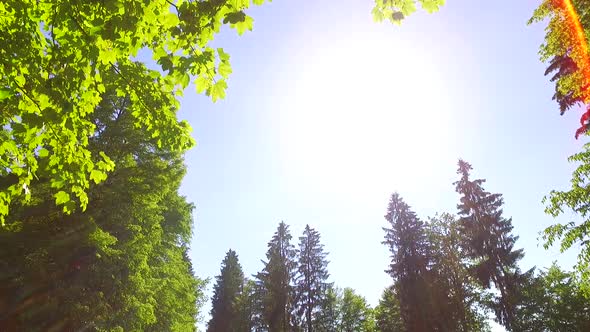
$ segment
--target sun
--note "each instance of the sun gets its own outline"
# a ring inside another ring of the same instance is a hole
[[[421,172],[426,172],[431,162],[445,152],[451,143],[453,124],[450,100],[446,94],[444,81],[431,57],[413,51],[411,47],[374,39],[352,44],[348,41],[335,42],[327,47],[318,48],[306,56],[293,82],[293,90],[289,96],[290,100],[282,105],[290,105],[281,111],[280,129],[282,166],[287,176],[294,178],[296,182],[312,185],[317,189],[334,190],[370,191],[390,182],[406,181],[418,178]]]

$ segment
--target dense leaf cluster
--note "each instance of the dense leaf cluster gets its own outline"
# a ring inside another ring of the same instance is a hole
[[[89,152],[105,151],[118,166],[107,180],[91,186],[87,194],[91,199],[85,212],[66,214],[53,203],[50,178],[40,178],[30,183],[34,191],[28,205],[14,204],[4,226],[0,231],[0,313],[0,331],[75,331],[79,330],[100,331],[194,331],[202,296],[203,281],[195,277],[187,253],[192,231],[192,205],[177,193],[184,173],[182,154],[159,147],[156,140],[134,125],[132,110],[127,107],[128,100],[108,92],[94,112],[94,121],[101,130],[88,141]]]
[[[173,151],[184,151],[193,145],[188,123],[177,120],[176,113],[179,107],[177,98],[193,79],[198,92],[204,92],[214,100],[224,97],[231,68],[228,54],[221,49],[208,46],[224,24],[228,24],[240,33],[252,28],[253,19],[243,12],[250,6],[251,0],[171,1],[167,0],[43,1],[7,0],[0,4],[0,176],[11,178],[0,190],[0,221],[4,220],[12,200],[28,200],[35,188],[30,185],[35,178],[48,179],[57,205],[63,205],[63,212],[72,212],[78,204],[83,210],[88,206],[89,198],[87,192],[92,183],[103,182],[115,166],[113,156],[101,150],[89,149],[90,140],[101,130],[95,122],[95,110],[105,98],[105,91],[110,91],[128,100],[129,120],[155,139],[157,146]],[[152,57],[155,67],[146,65],[147,57]],[[252,0],[257,5],[263,0]]]
[[[590,58],[588,52],[588,44],[587,40],[590,32],[590,3],[586,0],[544,0],[541,5],[537,8],[528,24],[548,20],[544,44],[541,45],[539,53],[542,61],[550,63],[545,74],[555,73],[551,80],[556,86],[556,92],[553,98],[559,103],[561,114],[576,104],[590,102]]]
[[[391,23],[400,24],[405,17],[417,11],[418,3],[427,13],[432,13],[439,10],[439,9],[445,2],[445,0],[374,0],[375,2],[372,12],[374,20],[380,22],[386,20],[390,21]]]

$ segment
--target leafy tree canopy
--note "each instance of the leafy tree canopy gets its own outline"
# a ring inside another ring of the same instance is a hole
[[[590,99],[590,56],[588,52],[588,38],[590,31],[590,5],[587,0],[544,0],[534,13],[528,24],[548,20],[544,44],[541,45],[539,53],[542,61],[550,63],[544,75],[553,74],[550,81],[555,82],[556,90],[553,99],[558,102],[561,114],[572,107],[581,103],[588,103]],[[582,126],[576,131],[575,138],[589,129],[590,110],[587,110],[580,120]]]
[[[159,148],[143,130],[136,128],[124,98],[118,98],[109,91],[95,111],[95,120],[100,132],[88,142],[90,151],[106,151],[118,166],[107,180],[90,188],[88,210],[67,215],[53,203],[49,179],[41,178],[32,182],[33,191],[31,201],[27,206],[13,205],[5,227],[0,229],[0,243],[3,249],[0,253],[0,305],[4,314],[0,317],[0,331],[76,331],[80,330],[123,331],[193,331],[203,298],[204,281],[195,278],[188,255],[188,243],[192,234],[192,216],[193,206],[177,193],[184,171],[182,160],[178,153]]]
[[[583,282],[583,286],[588,295],[590,292],[590,197],[587,190],[590,173],[590,144],[586,144],[583,151],[576,154],[570,157],[568,161],[580,163],[572,174],[571,187],[565,190],[554,190],[543,200],[546,205],[545,212],[555,217],[563,214],[565,209],[575,212],[580,218],[576,221],[572,221],[565,223],[558,223],[545,229],[542,237],[545,241],[544,245],[546,249],[556,243],[560,243],[560,251],[565,251],[576,245],[580,246],[576,268]]]
[[[415,12],[419,5],[425,10],[430,13],[437,11],[445,2],[445,0],[376,0],[372,12],[374,20],[380,22],[386,20],[390,21],[391,23],[400,24],[405,17]]]
[[[215,101],[224,97],[231,68],[228,54],[221,48],[214,49],[208,45],[224,24],[228,24],[240,34],[252,28],[253,19],[244,12],[251,6],[251,0],[222,0],[186,1],[152,0],[59,1],[7,0],[0,5],[0,177],[11,176],[0,190],[0,222],[8,213],[8,206],[15,198],[30,199],[31,181],[38,177],[47,177],[55,191],[55,203],[63,206],[64,212],[72,212],[77,204],[84,210],[88,204],[87,190],[92,182],[101,183],[115,166],[110,156],[102,151],[91,151],[88,147],[90,138],[99,130],[93,120],[95,110],[103,98],[106,90],[111,89],[119,96],[129,98],[129,110],[135,126],[145,131],[157,140],[158,145],[177,151],[184,151],[193,145],[188,123],[177,121],[176,112],[179,107],[177,98],[193,79],[198,92],[205,93]],[[137,57],[140,50],[149,53],[157,66],[150,68]],[[253,0],[253,4],[261,4],[265,0]]]

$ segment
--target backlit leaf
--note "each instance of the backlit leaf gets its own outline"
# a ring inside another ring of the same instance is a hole
[[[63,191],[60,191],[54,195],[56,205],[60,205],[70,201],[70,196],[67,192]]]

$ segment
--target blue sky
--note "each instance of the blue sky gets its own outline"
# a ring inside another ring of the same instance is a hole
[[[260,271],[268,242],[281,219],[289,224],[296,243],[306,223],[317,229],[329,254],[331,279],[340,287],[352,287],[375,306],[383,289],[392,282],[384,272],[389,260],[387,248],[382,245],[385,208],[390,194],[397,190],[423,219],[437,212],[455,212],[458,198],[453,185],[458,157],[473,163],[475,176],[488,179],[486,190],[505,194],[505,216],[513,216],[514,232],[521,237],[517,245],[526,251],[523,268],[548,266],[555,259],[568,269],[573,262],[573,253],[560,254],[556,248],[545,252],[537,239],[539,231],[554,221],[543,213],[542,197],[554,188],[566,188],[573,168],[565,158],[579,150],[585,139],[573,139],[580,111],[560,117],[557,106],[551,99],[554,88],[543,75],[545,67],[538,59],[537,50],[543,38],[544,25],[526,26],[526,22],[539,1],[498,0],[494,1],[450,0],[437,14],[416,13],[399,26],[373,23],[370,13],[372,0],[317,0],[295,1],[278,0],[249,11],[255,20],[254,30],[240,37],[233,31],[224,31],[214,43],[230,53],[233,68],[226,99],[215,104],[190,89],[182,101],[181,117],[190,121],[198,145],[185,156],[188,169],[181,191],[196,205],[195,230],[190,254],[197,274],[204,278],[218,275],[221,260],[229,248],[236,250],[247,276]]]

